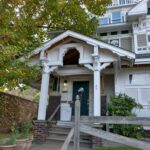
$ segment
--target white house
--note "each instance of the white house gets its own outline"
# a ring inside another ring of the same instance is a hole
[[[150,111],[150,23],[150,4],[148,0],[143,0],[139,1],[135,0],[113,0],[112,4],[108,6],[108,10],[104,16],[100,17],[100,25],[97,29],[97,35],[100,35],[101,39],[100,41],[72,31],[67,31],[46,43],[41,47],[35,50],[32,56],[32,63],[40,63],[43,67],[42,81],[41,86],[41,92],[38,113],[38,120],[46,120],[46,113],[47,99],[48,95],[60,95],[61,99],[61,121],[69,121],[70,120],[74,110],[74,104],[71,109],[70,103],[74,103],[77,94],[79,89],[84,89],[81,102],[81,115],[94,116],[100,116],[102,107],[101,96],[105,96],[107,102],[113,94],[124,93],[134,98],[143,105],[143,110],[136,110],[136,114],[139,116],[149,117]]]
[[[115,93],[125,93],[130,96],[134,98],[144,106],[142,111],[136,110],[136,114],[139,116],[145,116],[149,117],[150,111],[150,1],[148,0],[111,0],[113,1],[111,5],[109,5],[106,14],[100,18],[100,25],[97,30],[97,34],[101,36],[101,40],[105,42],[127,50],[135,53],[136,57],[134,65],[132,68],[122,68],[118,70],[117,77],[115,85]]]

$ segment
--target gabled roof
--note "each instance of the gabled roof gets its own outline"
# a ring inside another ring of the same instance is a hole
[[[87,44],[95,46],[96,45],[100,47],[101,48],[103,48],[113,52],[114,53],[122,57],[127,57],[131,59],[135,59],[135,54],[131,52],[118,47],[116,47],[112,45],[106,43],[90,37],[68,30],[54,38],[54,39],[47,41],[45,44],[38,48],[34,50],[32,54],[29,56],[32,56],[41,52],[41,51],[45,51],[46,50],[56,43],[62,40],[67,37],[70,37],[78,39],[86,42]]]
[[[139,15],[147,14],[147,4],[148,0],[143,0],[136,5],[128,12],[128,16]]]

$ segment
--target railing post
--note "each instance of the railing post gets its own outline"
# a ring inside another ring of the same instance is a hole
[[[74,130],[74,150],[80,150],[80,128],[79,130],[80,126],[79,128],[80,124],[80,100],[79,95],[76,96],[75,107],[75,115]]]

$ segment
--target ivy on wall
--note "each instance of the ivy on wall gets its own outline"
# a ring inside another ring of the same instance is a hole
[[[0,92],[0,128],[3,129],[9,129],[13,126],[14,122],[15,124],[19,124],[26,121],[31,121],[35,116],[36,118],[38,103],[33,102],[28,100],[26,100],[22,98],[8,94],[7,94]]]

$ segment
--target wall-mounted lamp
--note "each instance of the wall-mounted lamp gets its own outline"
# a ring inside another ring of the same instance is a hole
[[[68,85],[67,80],[64,80],[63,87],[63,92],[67,92],[68,90]]]

